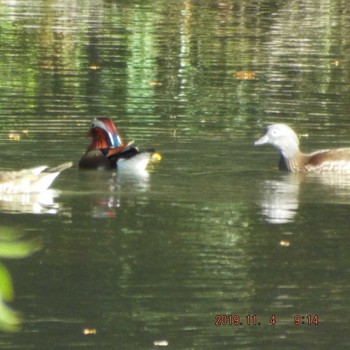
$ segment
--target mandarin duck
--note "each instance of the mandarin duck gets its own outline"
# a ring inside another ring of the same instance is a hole
[[[7,193],[11,194],[22,193],[36,193],[45,191],[52,183],[59,174],[64,170],[71,167],[73,165],[71,161],[57,166],[58,167],[50,168],[46,166],[40,166],[35,168],[19,170],[20,171],[0,171],[0,193]]]
[[[292,172],[323,172],[350,173],[350,148],[329,149],[316,151],[310,154],[302,153],[299,149],[299,140],[295,132],[286,124],[271,124],[265,130],[265,134],[253,144],[258,145],[270,144],[278,150],[280,155],[279,164],[279,169],[283,171]]]
[[[92,141],[85,153],[80,160],[79,165],[79,169],[96,169],[100,170],[105,169],[117,169],[120,171],[144,171],[151,160],[160,160],[160,156],[154,149],[142,150],[141,151],[131,142],[124,144],[115,125],[111,119],[104,117],[92,119],[90,131],[88,135],[92,137]]]

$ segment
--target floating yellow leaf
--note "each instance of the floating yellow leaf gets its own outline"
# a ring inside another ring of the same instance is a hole
[[[237,80],[254,80],[256,78],[256,74],[254,72],[248,71],[240,71],[236,72],[236,76],[235,74]]]
[[[289,247],[290,246],[290,242],[287,240],[282,240],[279,242],[280,246],[285,247]]]
[[[12,141],[19,141],[21,139],[21,135],[18,133],[9,133],[8,135],[8,139]]]
[[[153,345],[158,346],[168,346],[169,344],[167,340],[155,340],[153,343]]]
[[[163,84],[161,82],[157,81],[150,81],[149,84],[151,86],[160,86]]]
[[[98,333],[96,332],[98,331],[94,328],[85,328],[82,333],[85,335],[90,335]]]
[[[28,129],[24,129],[21,131],[10,131],[10,133],[8,135],[8,139],[12,141],[19,141],[23,135],[28,135],[29,131]]]

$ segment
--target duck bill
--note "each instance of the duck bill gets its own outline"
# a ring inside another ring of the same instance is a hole
[[[161,153],[155,152],[151,155],[150,161],[151,160],[153,162],[159,162],[162,158],[163,157],[159,154]]]
[[[269,137],[268,139],[267,135],[262,136],[259,140],[258,140],[254,142],[255,147],[256,146],[263,145],[269,143]]]

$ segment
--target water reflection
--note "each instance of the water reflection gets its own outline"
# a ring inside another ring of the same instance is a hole
[[[99,190],[92,205],[92,217],[97,218],[115,218],[118,210],[122,205],[122,198],[127,194],[146,192],[149,188],[149,173],[146,171],[136,173],[110,172],[106,171],[101,174],[101,172],[88,172],[87,176],[89,177],[90,189]],[[98,186],[96,188],[96,174],[104,180],[98,182]]]
[[[299,186],[300,182],[298,174],[288,174],[280,180],[265,180],[262,185],[263,190],[262,191],[260,204],[262,209],[262,212],[268,222],[275,224],[280,224],[293,221],[298,208],[298,202]]]
[[[95,198],[92,207],[92,217],[105,217],[110,218],[115,217],[116,211],[121,205],[121,198],[136,193],[144,193],[148,191],[150,187],[149,182],[151,174],[147,171],[142,171],[131,173],[118,172],[114,171],[80,171],[78,172],[73,172],[60,180],[60,190],[50,189],[37,193],[20,193],[14,194],[4,193],[0,193],[0,212],[5,213],[50,214],[58,214],[63,212],[67,215],[71,216],[71,206],[67,203],[63,205],[59,199],[70,197],[76,198],[81,198],[81,194],[88,194]],[[79,185],[83,188],[77,194],[74,188]]]
[[[313,197],[317,197],[319,201],[329,201],[344,202],[345,199],[350,203],[348,199],[350,192],[350,176],[345,174],[327,173],[322,174],[316,173],[305,174],[303,173],[295,174],[283,174],[280,179],[272,179],[264,180],[261,186],[260,202],[262,213],[268,222],[274,224],[282,224],[295,221],[294,220],[298,210],[301,194],[304,198]]]
[[[309,181],[313,181],[326,186],[330,186],[334,189],[336,190],[339,195],[345,192],[345,193],[349,194],[350,192],[350,175],[348,174],[331,173],[327,173],[321,174],[316,173],[312,174],[309,174]]]
[[[0,193],[0,212],[22,213],[43,214],[57,214],[60,207],[56,200],[59,196],[60,192],[51,189],[38,193],[24,193],[14,194]]]

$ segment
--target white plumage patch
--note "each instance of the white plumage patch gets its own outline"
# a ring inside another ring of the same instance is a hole
[[[132,157],[127,159],[123,158],[119,159],[117,163],[117,168],[119,172],[132,172],[137,173],[144,172],[147,166],[151,156],[151,153],[147,152],[142,152]]]
[[[331,161],[324,161],[320,166],[316,166],[306,165],[305,168],[307,171],[320,172],[333,172],[346,174],[350,174],[350,161],[345,160],[341,160],[333,161],[335,160]]]
[[[72,162],[68,162],[46,171],[47,166],[42,166],[34,168],[29,169],[25,169],[18,171],[4,171],[0,172],[0,192],[9,194],[22,193],[37,193],[46,190],[60,173],[62,171],[72,166]]]

